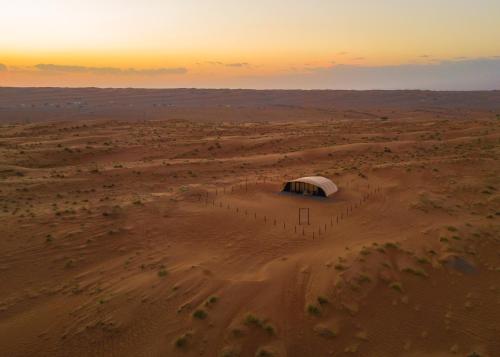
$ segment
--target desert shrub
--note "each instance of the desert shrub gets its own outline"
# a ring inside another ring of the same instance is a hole
[[[324,305],[329,303],[328,299],[327,298],[322,296],[318,296],[317,300],[320,305]]]
[[[371,282],[372,279],[367,275],[365,274],[360,274],[357,279],[359,283],[367,283]]]
[[[423,257],[419,257],[418,259],[417,257],[417,262],[421,264],[429,264],[429,260],[427,258]]]
[[[359,252],[363,255],[365,255],[365,256],[370,254],[371,253],[368,249],[364,248]]]
[[[175,347],[180,348],[182,348],[186,346],[188,341],[186,335],[182,335],[175,339],[174,343]]]
[[[424,277],[428,277],[428,275],[424,270],[420,269],[415,269],[410,267],[406,267],[408,268],[403,269],[403,272],[409,273],[417,276]]]
[[[334,268],[337,270],[342,271],[346,269],[347,268],[343,265],[339,263],[338,263],[336,264],[335,264]]]
[[[193,316],[194,317],[201,320],[205,319],[207,317],[207,313],[203,310],[202,309],[198,309],[194,311]]]
[[[271,324],[265,324],[264,327],[263,327],[266,332],[270,335],[274,336],[276,333],[274,326]]]
[[[317,306],[313,304],[309,304],[307,307],[307,312],[312,315],[316,315],[316,316],[320,314],[320,310]]]
[[[381,262],[381,265],[385,267],[390,269],[391,267],[391,265],[387,262],[383,261],[385,262]]]
[[[273,357],[275,354],[271,351],[267,349],[263,348],[261,348],[256,352],[255,357]]]
[[[251,325],[260,326],[262,323],[260,319],[254,315],[250,313],[248,314],[247,314],[244,320],[244,323],[247,325]]]
[[[398,247],[396,243],[390,242],[388,242],[384,244],[384,247],[387,249],[397,249]]]
[[[472,354],[467,355],[467,357],[481,357],[481,355],[475,352],[470,353]],[[499,114],[498,119],[500,119],[500,115]]]
[[[392,289],[402,293],[403,292],[403,288],[401,283],[399,282],[393,282],[388,286]]]
[[[231,330],[231,334],[235,337],[240,337],[244,335],[244,332],[239,328],[234,328]]]
[[[314,328],[314,331],[324,338],[332,338],[337,336],[337,333],[333,330],[330,328],[326,326],[319,325]]]
[[[220,352],[219,357],[236,357],[240,356],[239,350],[230,347],[226,347]]]
[[[209,297],[205,303],[206,306],[212,305],[216,303],[218,301],[218,297],[216,296],[212,296],[210,297]]]

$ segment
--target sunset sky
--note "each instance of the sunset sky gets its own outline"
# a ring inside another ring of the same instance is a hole
[[[273,88],[391,89],[398,88],[443,89],[500,89],[500,0],[240,0],[0,0],[0,86],[198,87]]]

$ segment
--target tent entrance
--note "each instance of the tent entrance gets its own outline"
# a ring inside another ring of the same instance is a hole
[[[305,195],[318,196],[326,197],[325,192],[319,187],[309,183],[300,182],[296,181],[291,181],[293,182],[287,182],[283,190],[283,191],[287,192],[291,192]]]

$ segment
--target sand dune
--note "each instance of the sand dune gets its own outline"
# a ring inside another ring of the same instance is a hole
[[[0,356],[109,356],[492,356],[499,355],[500,286],[499,223],[500,205],[500,124],[491,110],[498,110],[498,92],[468,93],[398,92],[277,92],[168,90],[162,91],[79,89],[14,89],[0,89],[0,223],[3,227],[0,242]],[[333,179],[340,191],[328,200],[280,193],[281,184],[288,178],[318,174]],[[183,107],[182,118],[161,114],[156,121],[129,120],[134,113],[123,114],[107,102],[155,104],[161,97]],[[57,109],[37,110],[44,103],[73,101],[77,97],[100,113],[87,120],[54,114]],[[310,225],[298,225],[298,208],[310,208]],[[229,108],[221,118],[216,109],[200,108],[217,103],[246,108]],[[418,98],[428,100],[437,110],[421,110]],[[18,119],[26,115],[43,118],[19,124]],[[20,103],[34,103],[34,109],[19,108]]]

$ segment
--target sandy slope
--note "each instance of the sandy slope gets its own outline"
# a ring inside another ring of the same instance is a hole
[[[5,124],[0,128],[0,222],[3,232],[0,243],[0,356],[85,356],[107,355],[128,356],[327,356],[438,356],[499,355],[500,287],[499,121],[478,113],[470,120],[450,120],[427,113],[411,120],[398,118],[398,112],[388,119],[349,120],[343,116],[320,120],[238,122],[165,120],[141,122],[106,120]],[[283,179],[306,174],[320,174],[332,178],[341,189],[338,195],[324,200],[278,193]],[[297,225],[297,208],[310,207],[311,225]]]

